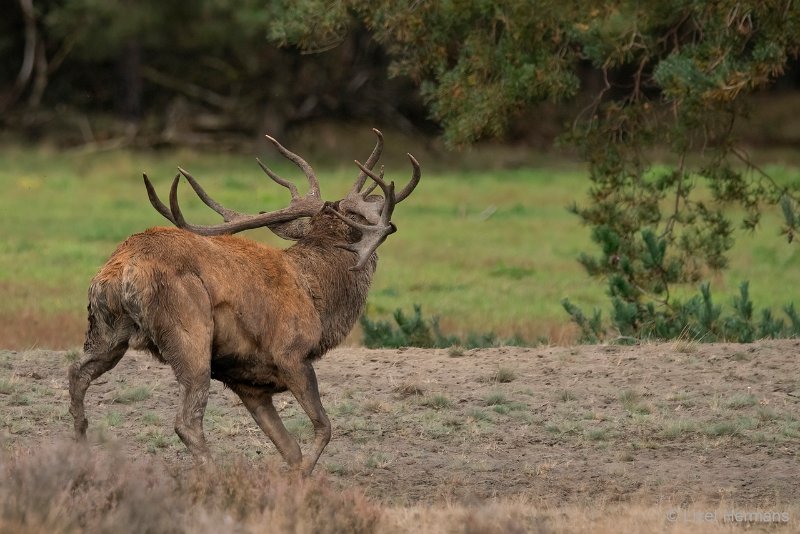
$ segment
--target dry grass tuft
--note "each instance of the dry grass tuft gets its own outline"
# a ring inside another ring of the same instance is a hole
[[[395,387],[394,390],[398,398],[406,398],[414,396],[422,396],[424,393],[424,389],[419,385],[414,383],[406,382]]]
[[[255,465],[240,461],[205,472],[199,471],[172,473],[157,461],[131,461],[114,452],[97,451],[71,443],[61,443],[29,452],[13,452],[0,459],[0,531],[21,533],[104,532],[262,532],[266,524],[274,532],[324,533],[345,532],[366,533],[375,531],[381,519],[381,510],[356,491],[336,489],[323,477],[303,479],[286,475],[272,465]]]

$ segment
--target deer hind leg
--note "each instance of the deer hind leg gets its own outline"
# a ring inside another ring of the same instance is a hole
[[[101,375],[115,367],[127,350],[127,342],[119,343],[101,350],[96,346],[90,348],[87,341],[85,356],[79,361],[72,364],[69,370],[69,389],[71,402],[69,411],[73,418],[76,437],[84,440],[88,426],[88,421],[85,415],[84,401],[86,392],[90,384]]]
[[[203,430],[203,418],[209,395],[211,350],[213,331],[213,322],[209,297],[201,281],[193,276],[189,275],[170,279],[170,283],[159,286],[158,294],[127,300],[126,305],[134,311],[144,335],[148,336],[164,361],[172,367],[180,389],[180,399],[174,425],[175,432],[190,452],[198,465],[211,465],[211,458]],[[156,277],[165,275],[156,273]]]
[[[331,425],[320,399],[316,375],[310,361],[306,360],[287,368],[282,369],[285,383],[311,421],[314,428],[315,437],[312,449],[302,462],[301,471],[304,475],[310,475],[314,468],[322,452],[330,440],[331,434]]]
[[[240,398],[258,425],[273,443],[289,466],[294,469],[299,469],[302,459],[301,450],[298,443],[288,431],[279,416],[272,402],[273,394],[267,390],[243,385],[231,384],[231,388]]]
[[[161,356],[172,368],[180,389],[179,407],[175,417],[174,430],[190,452],[198,465],[211,465],[211,458],[203,430],[203,418],[209,396],[211,345],[210,330],[199,324],[193,324],[176,315],[176,322],[182,326],[180,334],[175,333],[166,341],[157,342]]]
[[[198,464],[203,465],[211,464],[211,458],[203,430],[203,418],[208,399],[210,382],[210,372],[208,368],[203,370],[192,372],[185,369],[176,369],[176,375],[181,391],[180,406],[176,415],[174,428],[176,433],[189,450]]]

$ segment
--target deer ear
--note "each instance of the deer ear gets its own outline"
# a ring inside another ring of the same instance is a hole
[[[267,226],[274,234],[283,239],[292,241],[296,241],[301,239],[307,235],[311,227],[309,218],[300,218],[285,222],[272,224]]]

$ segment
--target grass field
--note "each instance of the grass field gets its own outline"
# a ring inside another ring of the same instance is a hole
[[[387,316],[395,309],[420,304],[426,316],[438,315],[445,332],[493,331],[501,336],[519,335],[531,342],[544,338],[553,343],[568,342],[574,334],[559,303],[563,296],[584,307],[605,306],[604,287],[588,278],[575,260],[580,251],[592,250],[587,231],[564,207],[574,201],[582,202],[589,182],[581,165],[550,162],[505,170],[458,170],[420,156],[424,179],[415,193],[395,211],[394,219],[400,230],[380,248],[380,262],[367,307],[371,317]],[[288,194],[263,176],[251,156],[219,155],[186,151],[71,153],[8,144],[0,149],[0,320],[0,347],[72,347],[81,344],[85,321],[85,293],[90,279],[119,242],[131,234],[165,222],[148,204],[140,176],[146,170],[164,199],[177,164],[189,169],[216,199],[234,209],[253,212],[285,206]],[[719,303],[727,303],[741,281],[748,278],[756,306],[781,306],[791,299],[800,252],[778,235],[779,214],[769,213],[757,234],[739,236],[729,272],[712,278],[712,289]],[[341,163],[316,165],[325,198],[338,199],[348,190],[356,174],[350,160],[367,156],[364,152],[336,159]],[[387,174],[401,184],[410,176],[410,165],[403,159],[402,144],[389,143]],[[199,222],[216,222],[215,216],[183,187],[182,204],[189,219]],[[272,151],[258,155],[282,175],[297,180],[299,174]],[[769,170],[784,180],[798,180],[800,171],[793,167],[773,167]],[[285,244],[265,230],[248,232],[248,237],[281,246]],[[492,167],[472,154],[472,161],[485,169]]]

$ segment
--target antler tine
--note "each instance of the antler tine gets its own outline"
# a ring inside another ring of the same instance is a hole
[[[378,186],[377,182],[373,181],[371,185],[364,191],[361,194],[361,198],[365,198]],[[384,167],[382,164],[381,169],[379,175],[382,179],[384,176]]]
[[[143,177],[149,200],[154,208],[164,217],[174,224],[176,224],[175,220],[169,208],[161,201],[147,175],[143,172]],[[175,179],[179,179],[179,175],[176,175]]]
[[[358,262],[348,270],[354,271],[362,270],[365,266],[377,248],[385,241],[388,236],[396,231],[395,225],[390,221],[386,224],[381,226],[361,224],[341,214],[330,206],[326,206],[326,210],[334,215],[345,223],[361,231],[363,236],[357,244],[340,244],[334,245],[345,250],[358,254]],[[394,185],[392,181],[389,187],[392,197],[394,193]]]
[[[356,160],[355,164],[381,188],[384,194],[384,201],[383,208],[381,212],[381,220],[384,225],[389,224],[396,202],[394,181],[387,185],[382,176],[379,176]]]
[[[211,198],[204,190],[191,174],[182,168],[178,167],[180,174],[184,176],[200,199],[208,206],[223,217],[224,222],[229,222],[245,216],[245,214],[226,208]]]
[[[177,191],[180,180],[180,175],[176,175],[171,185],[169,198],[170,204],[170,208],[173,218],[174,223],[177,227],[192,230],[191,226],[184,218],[178,203]]]
[[[301,157],[287,149],[274,138],[266,134],[266,138],[275,145],[275,146],[282,155],[294,163],[303,171],[307,178],[310,186],[309,195],[321,198],[320,187],[312,167]]]
[[[410,181],[397,196],[396,201],[398,203],[402,201],[410,195],[418,184],[421,176],[421,170],[418,161],[409,153],[407,153],[413,168],[412,177]]]
[[[292,199],[299,199],[299,194],[296,186],[291,182],[282,178],[268,168],[261,162],[259,158],[256,158],[256,160],[261,169],[274,181],[280,185],[289,189],[290,193]]]
[[[382,132],[374,127],[373,130],[377,138],[375,147],[365,163],[365,165],[368,169],[372,170],[379,159],[383,150],[384,140]],[[354,184],[353,189],[356,192],[360,192],[364,185],[368,176],[365,172],[361,172],[358,176]],[[365,193],[361,196],[365,196],[369,193]],[[374,186],[369,190],[369,191],[373,190]]]

